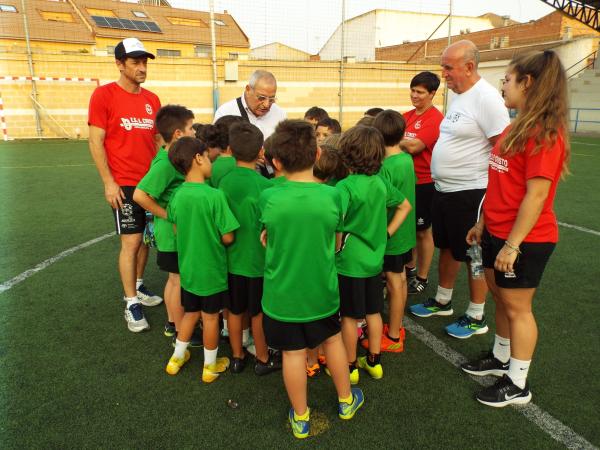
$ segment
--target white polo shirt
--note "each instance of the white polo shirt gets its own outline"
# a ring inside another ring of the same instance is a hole
[[[271,105],[269,112],[263,116],[258,117],[254,115],[248,107],[246,103],[243,93],[241,97],[242,104],[246,111],[250,122],[261,130],[265,139],[269,137],[274,131],[278,123],[286,119],[287,116],[284,110],[275,103]],[[213,123],[221,117],[228,115],[241,116],[239,108],[236,99],[233,99],[220,106],[215,113]]]
[[[487,188],[489,155],[492,147],[488,139],[501,133],[510,123],[508,111],[498,90],[482,78],[467,91],[455,96],[440,126],[440,133],[439,138],[433,150],[431,164],[431,171],[436,190],[443,192],[452,192],[466,190]]]

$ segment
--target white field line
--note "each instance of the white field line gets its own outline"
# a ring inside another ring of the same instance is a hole
[[[562,222],[558,222],[559,225],[564,227],[573,229],[598,236],[600,236],[600,232],[598,231],[583,227],[566,223]]]
[[[581,449],[598,450],[598,448],[570,428],[536,405],[530,402],[529,404],[522,406],[515,406],[513,407],[544,432],[551,436],[555,440],[570,449]],[[408,331],[437,354],[452,364],[454,367],[459,368],[462,363],[467,361],[466,357],[451,348],[424,328],[408,317],[405,317],[403,324]],[[491,377],[481,377],[469,376],[475,381],[483,386],[488,386],[492,384],[495,378]]]
[[[38,264],[33,268],[26,271],[5,282],[0,285],[0,294],[8,290],[35,274],[46,268],[52,264],[80,250],[95,244],[108,238],[115,235],[115,233],[111,232],[70,248],[52,257],[45,260]]]
[[[91,163],[87,164],[75,164],[53,165],[47,165],[25,166],[0,166],[0,169],[28,169],[51,168],[57,168],[74,167],[93,166],[94,164],[95,163]]]
[[[579,145],[583,145],[596,147],[600,147],[600,144],[590,143],[574,141],[571,141],[571,143]]]

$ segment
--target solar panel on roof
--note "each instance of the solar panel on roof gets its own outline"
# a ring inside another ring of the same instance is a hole
[[[108,23],[111,28],[122,29],[123,29],[123,25],[121,23],[118,18],[108,17],[106,19]]]
[[[101,16],[97,16],[93,15],[92,18],[97,25],[101,27],[109,27],[109,25],[105,17]]]
[[[133,24],[131,20],[122,18],[120,19],[119,19],[123,27],[124,28],[130,30],[136,30],[136,28]]]
[[[131,30],[149,32],[162,33],[162,31],[156,23],[151,21],[146,21],[123,19],[113,17],[99,16],[91,15],[92,18],[97,26],[106,28]]]
[[[144,22],[149,29],[154,32],[161,32],[161,30],[155,22],[144,21]]]
[[[144,21],[134,20],[132,20],[132,22],[136,27],[138,30],[143,31],[150,31],[150,30],[147,26]]]

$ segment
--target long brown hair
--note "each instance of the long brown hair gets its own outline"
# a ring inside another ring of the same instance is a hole
[[[569,126],[569,110],[567,94],[567,79],[565,71],[557,55],[552,51],[546,51],[529,53],[517,56],[511,61],[508,71],[514,74],[518,83],[524,82],[529,75],[531,82],[526,91],[524,105],[501,144],[500,149],[501,154],[513,155],[524,151],[526,143],[533,135],[535,142],[534,154],[540,151],[546,145],[551,146],[555,144],[559,134],[563,134],[565,149],[565,157],[562,170],[563,177],[569,173],[568,166],[570,158],[570,147],[568,138]]]

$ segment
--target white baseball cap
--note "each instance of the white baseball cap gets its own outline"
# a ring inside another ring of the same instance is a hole
[[[115,59],[122,59],[128,57],[134,58],[141,57],[145,56],[151,59],[155,59],[155,56],[147,51],[144,47],[141,41],[136,38],[126,38],[118,44],[115,48]]]

